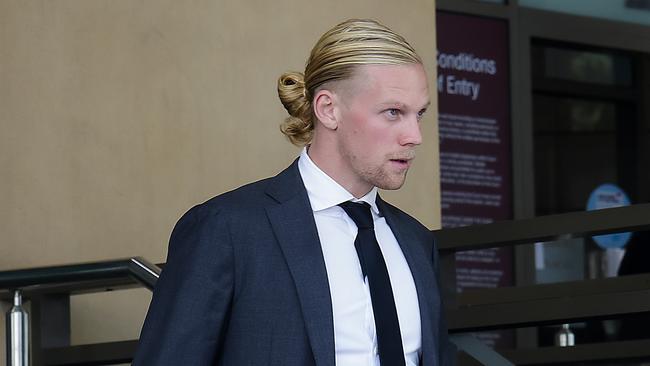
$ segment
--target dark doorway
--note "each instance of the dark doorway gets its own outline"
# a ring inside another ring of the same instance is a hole
[[[650,188],[647,184],[648,174],[647,163],[648,129],[643,117],[643,76],[643,65],[647,56],[640,53],[575,44],[533,39],[531,49],[535,201],[535,212],[537,216],[584,210],[591,191],[605,183],[615,184],[626,192],[632,203],[647,202]],[[558,267],[537,271],[537,282],[577,280],[615,275],[624,252],[599,248],[591,238],[569,240],[559,245],[545,243],[546,256],[554,256]],[[572,329],[580,343],[619,339],[620,324],[614,321],[573,324]],[[538,328],[539,345],[551,345],[559,326]]]

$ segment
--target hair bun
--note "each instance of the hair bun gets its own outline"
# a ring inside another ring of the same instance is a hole
[[[307,97],[307,93],[304,78],[304,74],[299,72],[286,72],[279,77],[277,87],[280,100],[290,116],[284,122],[281,126],[281,130],[289,139],[293,143],[299,146],[307,144],[310,141],[313,128],[310,106],[311,104]]]
[[[304,74],[297,72],[287,72],[282,74],[278,80],[278,95],[283,105],[291,116],[302,119],[304,117],[304,113],[308,103],[306,96],[306,92],[304,78]]]

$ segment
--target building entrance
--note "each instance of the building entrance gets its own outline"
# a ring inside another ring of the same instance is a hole
[[[645,55],[640,53],[535,39],[531,43],[533,150],[535,193],[535,215],[539,216],[585,210],[596,189],[606,184],[619,187],[613,194],[625,196],[632,203],[648,202],[648,190],[647,147],[650,143],[647,122],[642,118],[644,90],[643,80]],[[642,240],[647,236],[633,232],[627,239],[618,240],[618,247],[607,247],[591,238],[568,239],[560,243],[536,243],[536,283],[546,283],[616,276],[620,272],[627,245]],[[574,331],[583,342],[622,338],[621,322],[610,321],[591,324],[574,324]],[[540,328],[539,344],[551,344],[557,327]]]

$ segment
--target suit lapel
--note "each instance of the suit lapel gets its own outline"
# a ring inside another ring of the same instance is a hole
[[[434,329],[438,328],[437,322],[432,311],[436,306],[431,299],[431,295],[437,286],[434,280],[434,273],[428,260],[431,258],[432,253],[428,253],[429,258],[424,257],[418,247],[420,239],[412,232],[406,229],[390,206],[377,195],[377,204],[379,209],[392,231],[400,246],[411,271],[417,291],[421,320],[422,342],[422,360],[420,364],[423,366],[434,366],[438,365],[438,351],[436,346],[437,342],[434,338]]]
[[[266,207],[267,214],[292,276],[296,287],[309,339],[317,366],[334,366],[335,362],[333,319],[329,287],[326,270],[316,226],[306,191],[299,174],[296,160],[292,165],[273,179],[266,193],[278,203]]]

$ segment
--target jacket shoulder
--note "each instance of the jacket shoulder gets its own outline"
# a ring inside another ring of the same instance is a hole
[[[268,198],[265,193],[273,178],[267,178],[247,184],[216,196],[194,207],[210,211],[214,210],[227,211],[236,208],[243,208],[252,205],[258,205]]]
[[[304,191],[304,186],[299,175],[296,159],[291,165],[274,177],[271,177],[247,184],[214,197],[194,207],[190,210],[206,211],[210,212],[219,211],[224,213],[245,211],[248,209],[258,209],[269,204],[270,201],[286,199],[296,194],[296,190],[300,188]]]

